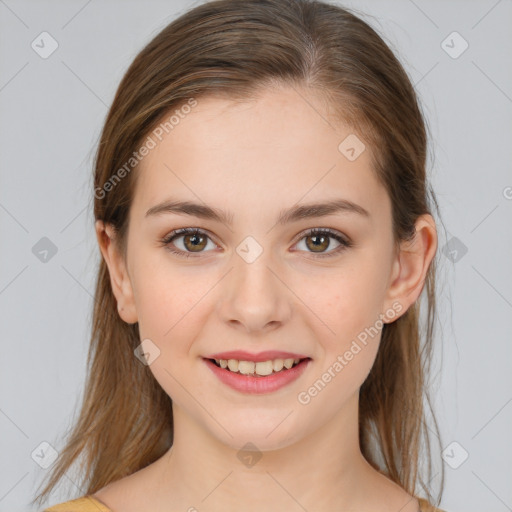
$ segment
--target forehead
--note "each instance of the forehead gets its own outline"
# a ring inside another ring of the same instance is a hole
[[[234,211],[241,210],[256,212],[264,208],[274,211],[296,203],[327,199],[340,196],[359,204],[375,215],[389,215],[389,204],[386,193],[374,175],[369,147],[351,162],[343,151],[343,141],[356,136],[348,126],[330,116],[325,103],[320,97],[308,92],[291,88],[265,90],[250,100],[238,101],[217,97],[204,97],[166,133],[155,139],[156,145],[142,161],[137,170],[139,176],[132,209],[142,217],[147,209],[169,196],[205,203]]]

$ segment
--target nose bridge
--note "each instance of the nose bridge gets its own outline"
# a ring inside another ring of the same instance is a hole
[[[228,278],[221,299],[221,313],[224,320],[243,324],[249,331],[263,329],[268,323],[282,322],[285,318],[289,309],[286,305],[288,298],[286,288],[277,276],[279,272],[278,264],[272,256],[272,251],[263,247],[254,237],[248,236],[236,247],[236,252],[233,256],[233,268]]]
[[[265,247],[252,236],[248,236],[236,247],[236,254],[234,257],[234,270],[232,278],[233,284],[236,293],[239,299],[248,298],[257,301],[265,299],[267,304],[273,301],[278,293],[275,274],[271,270],[276,264],[272,257],[272,252],[269,248]]]

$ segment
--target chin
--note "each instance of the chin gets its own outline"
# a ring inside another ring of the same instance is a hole
[[[216,429],[215,437],[224,444],[237,451],[257,451],[262,452],[283,449],[297,442],[301,436],[299,431],[292,432],[294,426],[290,424],[284,426],[283,417],[278,420],[273,419],[266,422],[261,420],[257,423],[248,421],[233,423],[224,422],[223,425],[229,433],[229,434],[222,429]],[[297,429],[303,429],[297,425]]]

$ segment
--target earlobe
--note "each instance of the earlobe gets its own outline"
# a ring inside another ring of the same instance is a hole
[[[418,298],[422,292],[428,270],[437,250],[437,232],[434,221],[431,215],[425,213],[416,220],[416,233],[412,241],[405,241],[401,243],[399,252],[393,266],[393,280],[388,289],[385,307],[390,308],[393,303],[398,302],[402,305],[402,316]]]
[[[127,323],[132,324],[138,321],[132,287],[131,281],[127,271],[124,259],[120,253],[116,244],[115,237],[115,230],[111,224],[105,224],[102,220],[97,220],[95,226],[97,238],[100,250],[108,268],[112,290],[117,301],[118,311],[121,318]]]

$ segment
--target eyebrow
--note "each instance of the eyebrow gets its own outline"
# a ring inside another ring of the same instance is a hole
[[[297,205],[285,210],[281,210],[276,223],[281,225],[309,218],[314,218],[337,213],[353,213],[368,218],[370,217],[369,212],[361,206],[346,199],[337,199],[325,202]],[[188,201],[180,201],[168,199],[152,207],[146,212],[145,217],[156,216],[169,213],[184,214],[215,221],[232,226],[233,213],[222,210],[208,205],[195,203]]]

